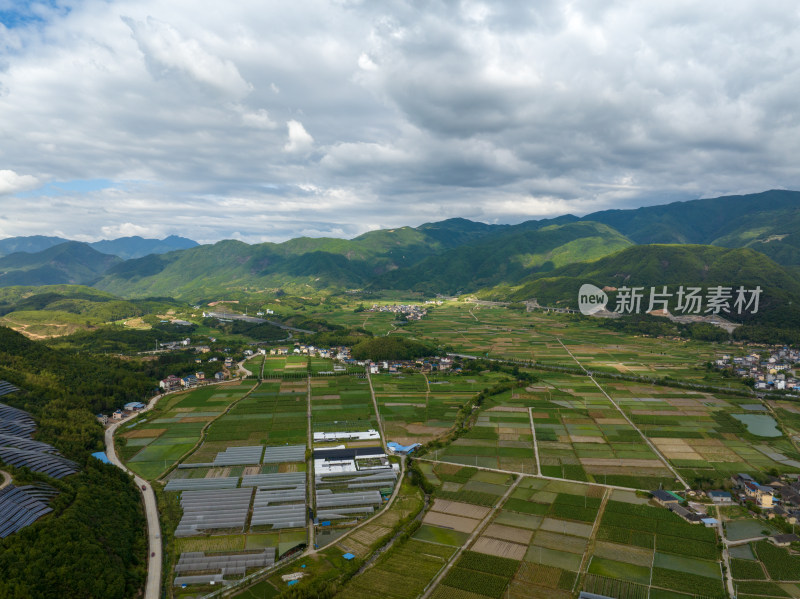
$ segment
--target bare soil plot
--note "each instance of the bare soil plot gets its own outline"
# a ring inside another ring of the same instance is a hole
[[[541,531],[548,531],[587,538],[591,535],[592,524],[567,521],[551,518],[545,518],[542,522],[539,527]]]
[[[436,512],[430,512],[423,518],[423,523],[427,524],[452,529],[461,532],[469,533],[473,532],[480,522],[480,520]]]
[[[626,468],[663,468],[662,461],[655,459],[634,459],[612,458],[580,458],[581,464],[585,466],[616,466]]]
[[[489,513],[490,508],[471,504],[441,499],[435,499],[431,511],[444,513],[457,516],[461,516],[481,520]]]
[[[213,417],[183,417],[177,422],[184,423],[201,422],[205,422],[209,421],[213,419]]]
[[[528,545],[533,535],[533,531],[529,530],[496,524],[493,523],[487,527],[483,534],[484,536],[491,537],[501,540]]]
[[[477,552],[491,555],[518,560],[522,560],[527,552],[527,546],[515,543],[508,542],[493,538],[481,536],[472,547],[471,550]]]
[[[595,547],[594,555],[598,557],[619,561],[636,565],[649,567],[653,559],[653,550],[627,545],[622,545],[614,543],[602,541],[598,541]]]
[[[122,436],[126,438],[141,438],[158,437],[164,433],[169,429],[139,429],[124,433]]]
[[[572,443],[581,443],[602,444],[606,444],[606,440],[602,436],[574,435],[568,435]]]
[[[536,534],[535,544],[543,547],[572,553],[581,554],[585,551],[587,542],[585,538],[572,536],[564,534],[546,531],[540,529]]]

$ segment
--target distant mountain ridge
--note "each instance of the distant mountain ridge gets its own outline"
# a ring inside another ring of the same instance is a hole
[[[33,286],[60,284],[75,284],[90,285],[96,282],[112,266],[123,261],[119,257],[101,253],[84,243],[76,242],[65,242],[36,253],[17,252],[0,258],[0,287],[16,286],[20,285]]]
[[[171,235],[162,240],[146,238],[135,236],[124,237],[111,240],[103,240],[85,244],[102,253],[117,256],[124,259],[136,258],[151,254],[159,254],[171,251],[190,248],[200,245],[193,240],[175,235]],[[0,239],[0,257],[18,252],[35,253],[40,252],[60,244],[72,241],[61,237],[45,236],[37,235]]]
[[[716,255],[703,248],[748,248],[788,268],[778,277],[789,282],[800,276],[800,192],[773,190],[757,194],[688,201],[628,210],[606,210],[583,216],[565,215],[554,219],[532,220],[515,225],[482,223],[460,218],[368,232],[351,239],[300,237],[280,243],[247,244],[233,239],[202,246],[175,235],[164,240],[147,240],[137,237],[83,244],[84,250],[60,251],[56,262],[50,247],[38,253],[0,257],[0,285],[84,282],[121,297],[167,296],[194,300],[226,294],[283,290],[288,293],[333,292],[356,288],[408,290],[436,293],[478,292],[483,289],[518,290],[548,278],[556,288],[574,275],[570,268],[590,268],[623,251],[652,244],[681,244],[686,252],[710,259]],[[0,240],[0,247],[23,247],[27,249],[54,243],[59,238],[40,237]],[[157,252],[128,259],[102,260],[86,252],[99,250],[128,257],[147,251]],[[761,265],[770,272],[776,264],[770,260]],[[741,264],[753,262],[752,254],[730,254],[749,257]],[[654,252],[673,252],[661,245]],[[177,245],[193,246],[166,251]],[[732,273],[736,262],[729,264]]]

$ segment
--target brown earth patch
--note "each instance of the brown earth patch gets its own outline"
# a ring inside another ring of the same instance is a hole
[[[517,560],[522,560],[527,550],[527,546],[500,540],[488,537],[481,536],[475,543],[471,549],[472,551]]]
[[[165,433],[168,429],[165,428],[161,429],[140,429],[128,432],[121,435],[126,438],[140,438],[157,437]]]
[[[530,540],[533,535],[533,531],[499,524],[490,524],[484,532],[485,536],[491,537],[506,541],[518,543],[525,545],[529,544]]]
[[[185,417],[180,419],[178,422],[181,423],[205,422],[206,422],[212,419],[214,417]]]
[[[473,532],[480,522],[480,520],[447,514],[439,512],[430,512],[423,518],[423,523],[427,524],[452,529],[461,532],[469,533]]]
[[[441,499],[436,498],[430,511],[433,511],[476,519],[482,519],[489,513],[490,508],[471,504]]]

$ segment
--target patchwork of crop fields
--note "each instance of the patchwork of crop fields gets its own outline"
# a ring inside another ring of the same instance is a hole
[[[482,389],[493,384],[497,377],[489,375],[464,376],[433,373],[426,375],[416,373],[372,374],[371,379],[388,440],[394,441],[405,445],[417,442],[424,443],[446,432],[452,427],[459,409]]]
[[[134,472],[147,479],[154,479],[194,447],[199,440],[202,428],[209,422],[220,415],[230,404],[239,400],[255,386],[255,382],[244,381],[240,384],[236,383],[203,387],[195,390],[166,396],[159,403],[157,408],[144,414],[145,419],[123,428],[117,435],[121,442],[120,456]]]
[[[433,487],[429,508],[410,538],[400,540],[370,568],[347,583],[336,597],[412,598],[428,591],[435,599],[568,598],[583,590],[624,599],[726,597],[716,529],[693,526],[632,490],[681,487],[670,466],[688,481],[719,485],[735,473],[800,472],[800,454],[787,436],[760,437],[734,416],[767,415],[766,408],[739,384],[700,367],[718,353],[713,344],[632,337],[572,317],[451,303],[433,308],[428,318],[396,328],[393,314],[340,312],[341,322],[448,345],[469,355],[535,360],[544,366],[584,367],[601,374],[596,379],[611,400],[587,376],[550,369],[522,370],[536,376],[531,382],[488,390],[511,377],[502,373],[384,373],[370,377],[387,439],[404,444],[426,443],[451,431],[456,418],[467,416],[470,425],[447,442],[425,450],[416,464]],[[135,472],[154,479],[196,445],[202,428],[211,421],[203,444],[186,459],[187,464],[206,464],[225,448],[306,444],[308,396],[311,392],[311,432],[362,431],[379,427],[365,375],[307,376],[333,371],[332,361],[301,356],[268,356],[264,361],[265,382],[210,387],[168,397],[146,421],[119,432],[125,440],[120,452]],[[775,528],[740,514],[724,520],[726,539],[743,543],[731,548],[731,571],[741,597],[800,597],[800,558],[764,541],[745,542]],[[317,541],[324,548],[309,561],[337,569],[345,551],[366,559],[391,533],[394,525],[420,508],[422,495],[406,482],[394,507],[343,539],[337,538],[355,522],[334,523]],[[176,539],[178,552],[242,552],[274,547],[280,552],[305,539],[306,530],[258,530]],[[175,479],[234,478],[252,474],[305,472],[305,462],[179,469],[169,475]],[[666,376],[706,386],[729,387],[729,392],[679,388],[605,377],[603,373],[659,378]],[[800,433],[800,408],[792,402],[773,402],[784,432]],[[482,391],[483,404],[470,415],[469,404]],[[275,590],[286,583],[270,577]],[[444,567],[449,571],[430,588]],[[376,444],[347,441],[348,446]]]
[[[369,384],[365,376],[342,376],[311,379],[312,407],[312,426],[313,432],[365,431],[371,429],[377,429],[377,421],[371,397]],[[376,445],[373,441],[370,445]]]
[[[557,340],[561,340],[584,365],[594,371],[660,378],[669,377],[686,381],[744,390],[744,386],[738,379],[724,379],[719,373],[707,371],[699,366],[713,360],[720,351],[715,351],[712,344],[678,339],[654,338],[628,335],[600,327],[598,321],[577,319],[568,315],[513,310],[462,303],[449,302],[442,306],[433,308],[423,320],[410,323],[403,327],[403,334],[413,337],[452,346],[456,352],[480,356],[535,361],[544,365],[561,365],[574,367],[575,363]],[[736,348],[726,348],[725,353],[736,353]]]

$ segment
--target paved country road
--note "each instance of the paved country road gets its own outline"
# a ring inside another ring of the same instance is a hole
[[[114,423],[105,430],[105,437],[106,455],[113,464],[132,475],[137,486],[143,497],[148,529],[148,571],[144,599],[158,599],[161,595],[162,561],[162,546],[160,536],[160,527],[158,510],[154,493],[149,482],[134,474],[124,466],[117,456],[114,445],[114,433],[120,425],[129,421],[140,413],[151,409],[162,396],[158,395],[150,400],[146,408],[133,414],[127,418]]]

